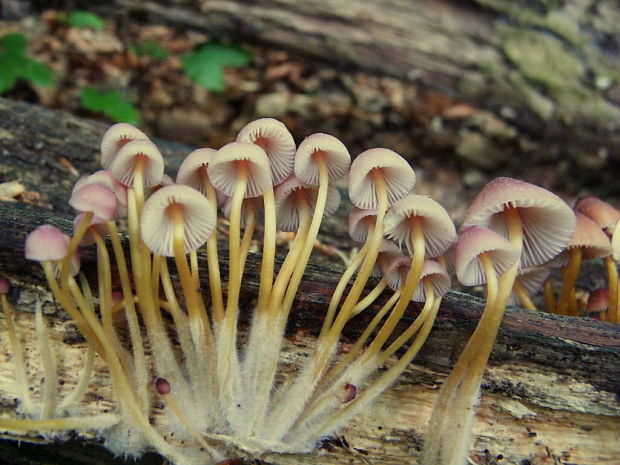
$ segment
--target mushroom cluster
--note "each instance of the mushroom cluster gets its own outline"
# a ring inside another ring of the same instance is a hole
[[[0,419],[0,429],[37,432],[88,428],[97,430],[114,453],[135,456],[152,447],[174,464],[215,463],[227,458],[266,452],[300,452],[313,450],[320,438],[337,430],[385,390],[414,358],[430,332],[443,294],[451,287],[443,256],[457,236],[449,214],[433,199],[411,193],[415,183],[414,169],[399,155],[385,148],[366,150],[351,163],[349,152],[337,138],[326,134],[311,134],[297,146],[283,123],[267,118],[252,122],[240,131],[236,140],[217,150],[205,148],[190,153],[181,165],[174,182],[164,175],[164,159],[155,145],[139,130],[127,124],[115,124],[104,135],[101,147],[103,169],[76,182],[69,203],[77,212],[72,237],[49,225],[40,226],[26,238],[26,258],[41,262],[51,291],[88,342],[91,354],[85,362],[83,380],[74,394],[60,402],[52,385],[55,375],[54,363],[47,363],[45,395],[36,403],[28,397],[24,355],[13,325],[11,344],[23,407],[21,419]],[[349,174],[349,196],[355,207],[350,218],[351,234],[362,245],[343,273],[330,301],[317,343],[299,371],[286,375],[280,363],[286,325],[324,218],[337,211],[341,195],[334,182]],[[82,416],[77,407],[88,386],[94,356],[107,364],[117,408],[104,415]],[[246,338],[239,335],[240,297],[252,242],[262,229],[258,294]],[[339,337],[349,321],[377,301],[388,287],[392,292],[359,339],[342,355]],[[96,282],[90,282],[80,270],[80,248],[95,247],[97,256]],[[276,234],[278,230],[296,233],[280,267],[276,259]],[[421,313],[406,329],[398,325],[411,301],[425,302]],[[157,403],[165,406],[161,419],[152,423],[150,414]],[[198,254],[204,248],[208,273],[200,270]],[[365,291],[373,275],[380,278],[369,293]],[[220,268],[223,257],[229,265],[226,277]],[[39,334],[42,344],[50,344],[43,328]],[[122,233],[128,235],[128,252],[123,248]],[[7,321],[13,321],[13,314],[7,309]]]
[[[571,246],[580,236],[575,227],[589,222],[590,204],[582,200],[578,216],[558,197],[537,186],[509,178],[498,178],[487,185],[470,206],[458,237],[450,214],[434,199],[413,193],[416,178],[413,169],[399,154],[384,148],[369,149],[351,161],[347,148],[336,138],[326,134],[311,134],[297,146],[287,128],[279,121],[264,117],[245,126],[234,141],[219,149],[201,148],[189,154],[179,168],[175,181],[164,175],[164,157],[144,133],[127,124],[115,124],[105,133],[101,145],[102,170],[76,181],[69,203],[77,212],[72,237],[49,225],[40,226],[26,238],[26,258],[40,262],[52,293],[90,345],[80,383],[71,394],[60,400],[55,389],[56,368],[41,311],[36,319],[46,381],[43,395],[36,402],[28,392],[26,367],[13,312],[6,298],[9,285],[0,279],[0,288],[23,417],[19,419],[0,418],[0,429],[23,432],[95,429],[114,453],[135,456],[152,447],[174,464],[210,463],[268,452],[305,452],[313,450],[320,438],[338,430],[394,382],[416,355],[430,334],[443,296],[451,288],[450,267],[464,286],[485,286],[487,301],[481,320],[436,400],[422,457],[423,465],[461,465],[469,449],[471,425],[482,376],[507,304],[517,302],[534,310],[530,296],[549,274],[539,266],[566,256],[565,286],[556,308],[574,309],[574,281],[581,257],[604,257],[610,276],[609,298],[617,306],[618,285],[612,243],[620,240],[615,227],[620,216],[600,224],[599,241],[605,246]],[[346,175],[353,208],[349,216],[349,234],[361,247],[349,262],[333,292],[316,343],[298,371],[290,373],[280,363],[286,327],[323,221],[337,210],[342,196],[334,183]],[[79,405],[88,388],[95,356],[107,364],[116,404],[115,411],[96,415],[81,415]],[[257,300],[251,309],[240,309],[247,260],[257,236],[261,245]],[[338,341],[347,323],[374,304],[375,310],[358,339],[344,349]],[[97,256],[96,280],[90,281],[80,270],[80,249],[94,246]],[[295,234],[279,266],[275,256],[278,230]],[[420,311],[407,327],[402,321],[411,301],[422,302]],[[246,334],[239,334],[239,313],[252,314]],[[154,407],[163,403],[165,409],[156,422],[150,418]],[[206,275],[199,265],[200,250],[206,254]],[[227,277],[222,271],[222,262],[228,263]]]

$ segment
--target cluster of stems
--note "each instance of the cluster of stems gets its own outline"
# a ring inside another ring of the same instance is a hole
[[[217,151],[208,149],[187,158],[203,158],[188,175],[179,173],[176,185],[163,183],[158,152],[142,133],[126,125],[109,129],[102,145],[104,170],[77,183],[70,203],[81,213],[70,238],[54,230],[61,252],[51,255],[37,248],[39,229],[32,233],[27,242],[27,257],[41,262],[51,292],[85,338],[89,348],[81,382],[70,399],[77,404],[88,388],[94,355],[108,366],[117,409],[111,415],[71,416],[57,404],[53,388],[45,391],[42,414],[35,414],[28,397],[26,368],[15,358],[25,419],[0,419],[0,429],[28,431],[96,429],[113,452],[137,455],[150,446],[175,464],[215,463],[231,456],[269,452],[300,452],[312,450],[321,437],[333,433],[386,389],[411,362],[430,333],[443,294],[450,285],[436,285],[435,275],[448,280],[441,265],[425,273],[425,260],[442,255],[453,241],[454,228],[445,210],[439,214],[450,222],[441,250],[426,245],[426,239],[439,242],[425,222],[432,214],[413,206],[406,212],[391,212],[390,205],[409,194],[415,181],[413,171],[401,157],[387,149],[375,149],[351,165],[351,196],[368,211],[363,224],[365,240],[340,278],[331,299],[316,344],[298,372],[286,375],[279,362],[288,320],[324,217],[333,211],[334,180],[349,171],[348,153],[339,141],[326,135],[309,136],[283,163],[278,158],[281,139],[259,125],[245,140],[234,142]],[[392,229],[406,229],[407,265],[394,291],[346,354],[341,353],[339,339],[347,323],[379,299],[387,285],[385,275],[369,292],[366,287],[380,261],[386,274],[388,259],[381,260],[386,218],[392,215]],[[258,296],[253,310],[239,308],[250,248],[262,228]],[[295,237],[278,267],[276,257],[276,233],[286,214],[293,209]],[[97,261],[95,274],[81,272],[76,261],[82,247],[89,242],[96,249]],[[405,328],[401,320],[416,291],[425,300],[421,313]],[[240,311],[252,315],[246,338],[238,334]],[[46,378],[52,384],[55,364],[44,362]],[[156,404],[166,406],[157,421],[150,419]],[[19,341],[12,329],[12,352],[20,353]],[[120,218],[126,226],[126,242],[118,228]],[[215,218],[217,210],[226,211],[227,221]],[[228,276],[222,276],[220,264],[228,262]],[[280,187],[294,179],[294,190]],[[201,265],[201,251],[206,255],[206,271]],[[48,340],[41,329],[41,345]],[[7,322],[14,320],[8,309]],[[378,372],[389,360],[388,369]]]

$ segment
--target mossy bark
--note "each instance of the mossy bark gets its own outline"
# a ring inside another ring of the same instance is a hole
[[[266,44],[331,64],[344,73],[352,69],[360,69],[419,84],[420,88],[454,98],[491,111],[519,134],[508,141],[491,139],[484,144],[487,152],[503,154],[500,161],[489,159],[478,164],[484,169],[486,165],[515,167],[537,161],[556,168],[568,177],[613,186],[613,173],[620,165],[620,8],[616,0],[591,0],[514,2],[510,0],[476,0],[469,2],[453,0],[382,0],[343,2],[323,0],[257,0],[250,2],[234,0],[206,1],[193,0],[159,1],[115,0],[111,2],[98,2],[101,11],[119,15],[131,14],[207,32],[214,38]]]
[[[615,465],[620,461],[620,407],[617,396],[620,383],[620,331],[617,326],[590,320],[564,317],[514,308],[508,310],[483,383],[483,393],[474,428],[473,462],[479,464],[552,464],[561,463]],[[66,230],[70,229],[70,208],[65,204],[76,176],[71,171],[86,174],[98,169],[98,143],[106,125],[23,104],[0,99],[0,181],[19,179],[35,201],[50,209],[13,202],[0,202],[0,275],[8,277],[14,285],[9,298],[16,307],[24,341],[34,342],[34,300],[39,296],[56,335],[55,350],[62,352],[65,365],[62,377],[64,384],[71,387],[81,370],[83,343],[50,298],[38,266],[22,259],[25,235],[39,224],[50,222]],[[439,387],[464,346],[480,316],[484,302],[465,294],[449,293],[444,300],[431,337],[413,364],[394,386],[337,437],[326,439],[317,454],[263,456],[263,462],[281,464],[318,464],[371,463],[392,465],[417,462],[432,403]],[[339,266],[324,260],[314,261],[303,282],[287,332],[291,371],[303,360],[303,349],[311,346],[322,320],[324,309],[341,271]],[[0,337],[0,403],[3,413],[15,415],[14,375],[5,337]],[[172,170],[191,149],[158,141]],[[346,244],[345,209],[326,226],[329,235]],[[345,343],[355,339],[378,306],[352,321],[345,335]],[[109,388],[89,395],[86,409],[110,408]],[[251,270],[245,276],[242,299],[249,302],[256,297],[258,285]],[[68,457],[58,453],[58,444],[42,453],[47,463],[65,463]],[[84,254],[83,269],[93,271],[94,254]],[[28,463],[32,448],[19,450],[21,463]],[[258,269],[259,258],[251,254],[247,265],[250,270]],[[32,362],[31,380],[41,379],[37,362]],[[96,375],[105,386],[106,371],[100,363]],[[405,324],[415,316],[419,308],[413,304],[408,311]],[[16,441],[1,444],[10,450],[2,454],[15,454]],[[83,449],[84,463],[90,463],[91,447]],[[78,436],[79,440],[92,444],[92,438]]]

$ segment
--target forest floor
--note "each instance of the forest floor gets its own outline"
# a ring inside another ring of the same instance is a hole
[[[498,175],[520,176],[549,188],[558,185],[554,168],[522,166],[519,173],[505,166],[485,150],[487,140],[517,143],[515,130],[490,113],[388,77],[380,77],[309,60],[286,51],[245,44],[234,44],[232,50],[243,49],[251,58],[246,65],[223,69],[224,88],[220,91],[211,91],[193,81],[184,69],[183,61],[189,52],[216,38],[198,32],[145,23],[136,18],[124,17],[103,20],[100,28],[70,26],[67,22],[68,12],[50,10],[11,21],[0,22],[0,37],[13,33],[23,34],[28,40],[27,56],[46,64],[53,71],[53,84],[40,87],[22,79],[2,96],[23,100],[87,117],[110,120],[105,116],[85,109],[80,94],[84,88],[117,92],[135,107],[139,116],[139,126],[150,135],[199,147],[218,148],[230,141],[247,122],[260,117],[272,117],[283,120],[298,142],[313,132],[329,133],[341,139],[353,155],[372,147],[389,147],[412,161],[418,178],[415,192],[432,196],[446,207],[457,223],[462,219],[467,204],[486,182]],[[561,193],[573,197],[580,189],[576,187]]]

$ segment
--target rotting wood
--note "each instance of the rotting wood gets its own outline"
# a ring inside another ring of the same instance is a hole
[[[572,177],[611,184],[620,159],[620,45],[617,39],[620,33],[620,8],[615,0],[568,2],[513,2],[509,0],[476,0],[470,3],[451,0],[361,0],[342,2],[323,0],[257,0],[250,2],[235,0],[178,0],[171,2],[156,0],[115,0],[111,2],[89,2],[89,6],[109,15],[148,17],[151,22],[162,22],[206,32],[213,38],[263,44],[329,63],[344,73],[353,68],[420,84],[420,88],[452,97],[491,111],[521,135],[514,141],[489,140],[484,143],[489,159],[503,155],[501,165],[544,161]],[[474,131],[470,141],[477,144],[479,134]]]
[[[617,464],[620,459],[620,408],[617,397],[620,380],[620,332],[617,327],[591,320],[576,319],[512,309],[508,311],[483,384],[484,394],[475,429],[474,462],[479,464],[500,463],[523,465],[525,459],[533,463]],[[22,254],[24,236],[38,224],[50,222],[69,230],[67,198],[75,178],[56,160],[65,155],[81,174],[97,170],[97,146],[105,125],[22,104],[0,100],[0,112],[7,116],[3,121],[3,137],[0,141],[0,172],[4,178],[21,179],[29,190],[36,191],[53,212],[9,202],[0,203],[0,272],[14,283],[11,299],[17,308],[26,340],[33,339],[32,313],[36,294],[41,296],[53,325],[59,332],[56,348],[70,366],[63,371],[63,380],[68,387],[75,382],[81,358],[75,355],[83,350],[78,338],[52,304],[37,265],[25,261]],[[327,440],[316,455],[262,457],[265,461],[284,464],[301,463],[323,464],[352,463],[403,464],[416,463],[433,397],[464,345],[481,313],[482,301],[464,294],[451,293],[445,299],[431,337],[411,368],[383,398],[342,433],[347,441]],[[311,345],[321,320],[322,310],[339,276],[337,267],[315,264],[308,269],[288,331],[289,346],[295,356]],[[1,375],[0,402],[4,409],[13,413],[12,374],[5,338],[0,338]],[[190,149],[176,145],[161,144],[174,166]],[[327,229],[337,243],[346,243],[343,223],[333,219]],[[355,319],[345,335],[345,343],[358,335],[369,316]],[[257,286],[249,271],[243,297],[247,302],[255,295]],[[89,409],[111,402],[104,393],[102,398],[93,397]],[[249,269],[256,269],[257,258],[253,255],[248,262]],[[25,171],[31,166],[42,166],[45,170]],[[33,374],[31,379],[36,382],[41,377]]]

